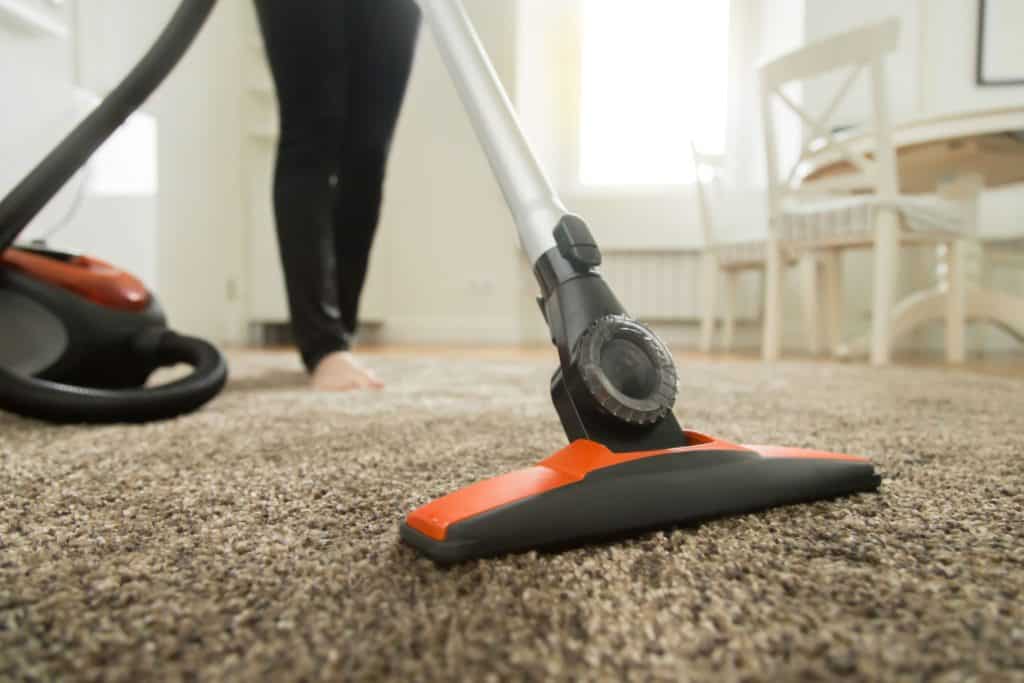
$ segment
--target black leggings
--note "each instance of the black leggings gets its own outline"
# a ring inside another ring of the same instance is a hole
[[[293,331],[306,368],[311,369],[328,353],[347,349],[356,328],[360,296],[366,276],[369,255],[379,217],[385,168],[393,132],[406,88],[421,16],[414,0],[254,0],[276,89],[280,116],[280,132],[273,192],[279,247],[285,276]]]

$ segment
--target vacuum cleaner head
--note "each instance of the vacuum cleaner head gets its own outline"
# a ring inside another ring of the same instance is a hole
[[[711,518],[756,511],[777,506],[876,490],[881,482],[870,461],[863,457],[772,446],[741,446],[691,431],[684,432],[691,445],[664,450],[618,453],[590,440],[580,439],[535,466],[472,484],[409,513],[400,530],[401,539],[438,563],[445,564],[529,549],[557,548],[662,527],[687,524]]]
[[[541,305],[561,360],[551,382],[552,399],[570,444],[537,466],[483,481],[437,500],[409,514],[399,533],[405,542],[441,564],[520,550],[572,545],[649,529],[876,489],[881,481],[870,462],[863,457],[770,446],[741,446],[681,428],[672,411],[677,394],[678,375],[670,351],[649,328],[629,317],[597,270],[601,255],[584,223],[575,216],[556,227],[557,247],[544,254],[535,270],[543,293]],[[585,261],[575,252],[586,246]]]
[[[595,267],[601,260],[592,236],[577,217],[555,229],[559,247],[543,255],[536,270],[543,294],[542,307],[561,361],[552,378],[550,395],[571,444],[534,467],[483,481],[439,499],[409,514],[400,531],[401,539],[437,562],[446,563],[534,548],[562,547],[649,529],[876,489],[881,481],[870,462],[863,457],[770,446],[741,446],[681,428],[673,413],[678,376],[670,351],[649,328],[629,317]],[[589,260],[583,262],[574,252],[581,244],[588,247]]]
[[[551,383],[552,400],[570,445],[536,466],[480,482],[410,512],[400,530],[402,540],[442,564],[525,549],[567,545],[664,526],[876,489],[881,481],[868,460],[858,457],[788,448],[737,445],[681,429],[673,413],[679,378],[670,351],[649,328],[630,317],[601,275],[602,256],[596,240],[583,219],[566,211],[529,147],[510,104],[459,0],[421,0],[421,6],[514,217],[522,247],[529,258],[542,295],[537,299],[560,359]]]

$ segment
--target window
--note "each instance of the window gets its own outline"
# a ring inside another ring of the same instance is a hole
[[[582,30],[579,175],[582,185],[670,185],[694,180],[689,145],[691,138],[702,151],[713,153],[723,152],[726,128],[729,42],[729,0],[582,0]]]
[[[144,195],[156,194],[158,187],[158,173],[157,122],[152,116],[143,112],[136,112],[100,147],[89,162],[90,174],[89,190],[94,194],[115,196]]]

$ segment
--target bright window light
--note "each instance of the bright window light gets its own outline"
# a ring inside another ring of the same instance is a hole
[[[89,188],[92,194],[112,196],[151,195],[157,192],[157,123],[151,115],[143,112],[136,112],[130,116],[106,142],[99,148],[90,161],[91,173]]]
[[[724,148],[728,79],[729,0],[583,0],[580,147],[580,182],[585,185],[665,185],[692,182],[693,170],[689,145],[691,138],[702,152],[721,153]]]

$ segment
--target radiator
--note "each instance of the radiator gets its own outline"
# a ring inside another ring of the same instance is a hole
[[[622,304],[631,315],[643,321],[655,323],[693,321],[700,317],[699,288],[699,251],[679,249],[638,249],[602,247],[603,262],[601,268],[602,273]]]

